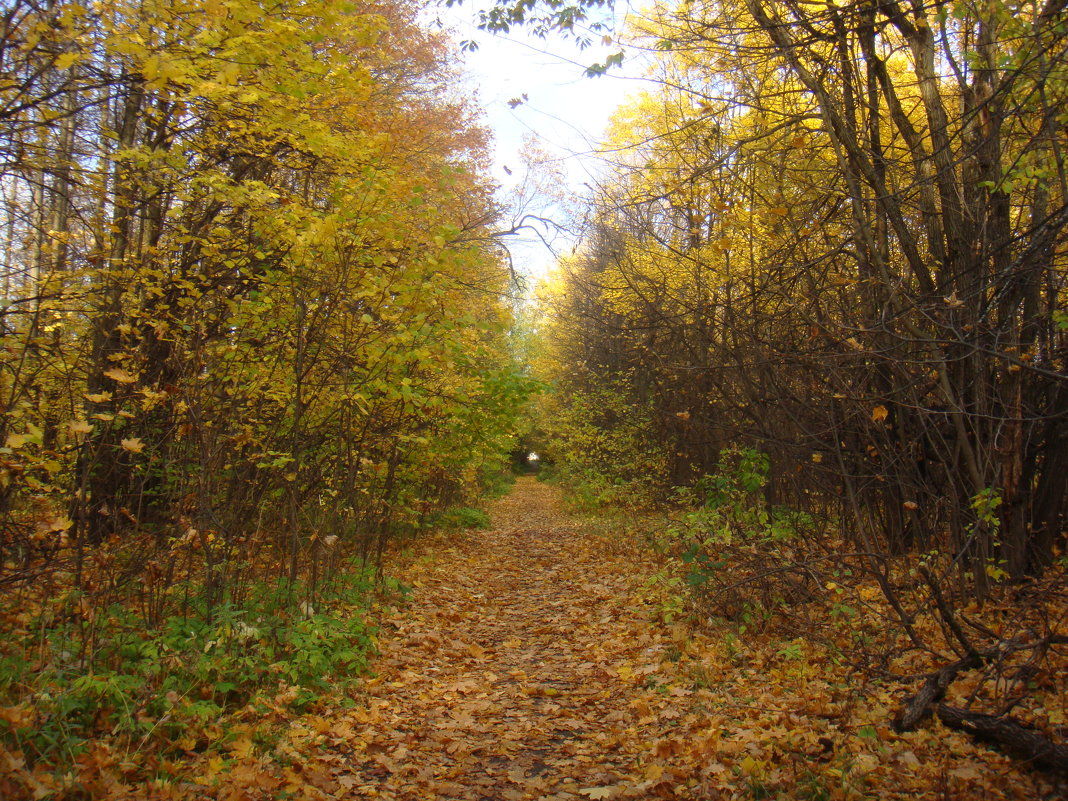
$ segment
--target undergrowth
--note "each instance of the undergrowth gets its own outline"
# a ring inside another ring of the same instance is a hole
[[[566,488],[565,503],[571,511],[581,513],[597,513],[617,507],[635,509],[647,509],[655,503],[663,488],[650,476],[631,478],[612,478],[595,469],[555,464],[545,464],[538,473],[538,480]]]
[[[878,730],[881,737],[910,736],[936,716],[941,724],[969,733],[970,721],[997,721],[999,741],[1009,750],[1021,731],[1034,739],[1034,747],[1016,754],[1026,764],[1051,765],[1042,754],[1063,737],[1068,701],[1064,679],[1068,665],[1062,619],[1068,592],[1064,564],[1054,565],[1043,578],[997,584],[985,603],[976,602],[966,579],[947,558],[936,553],[880,554],[842,537],[835,520],[769,503],[765,493],[768,457],[753,449],[725,448],[715,471],[689,487],[675,489],[667,502],[652,503],[617,526],[616,537],[643,542],[655,560],[642,595],[659,624],[694,632],[728,664],[768,680],[776,676],[803,696],[814,686],[836,687],[836,727],[851,737]],[[710,652],[694,651],[680,641],[674,658],[687,657],[696,687],[717,685],[724,677],[703,665],[717,663]],[[598,507],[609,499],[594,489],[607,481],[568,484],[576,508]],[[940,676],[946,687],[917,717],[908,708],[922,686]],[[794,787],[804,797],[825,797],[814,773]],[[961,758],[960,742],[943,757]],[[987,574],[996,581],[1004,576],[994,566]],[[765,691],[759,682],[745,685],[754,693]],[[763,791],[754,785],[749,796],[760,797]]]
[[[287,707],[296,711],[309,707],[325,692],[366,672],[374,644],[374,629],[366,617],[375,576],[358,562],[321,587],[313,602],[293,600],[308,595],[303,585],[282,580],[252,584],[242,604],[225,601],[206,609],[202,589],[178,584],[170,592],[187,598],[182,613],[166,616],[158,626],[150,627],[131,604],[115,603],[105,609],[94,609],[75,591],[38,608],[8,615],[11,634],[0,648],[0,745],[31,767],[40,764],[60,773],[69,768],[93,742],[108,738],[129,753],[145,749],[200,750],[210,743],[205,731],[229,710],[283,693]]]
[[[432,518],[433,527],[449,530],[466,529],[488,529],[491,524],[490,516],[485,510],[472,507],[453,507]]]

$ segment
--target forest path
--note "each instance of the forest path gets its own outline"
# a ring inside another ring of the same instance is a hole
[[[616,552],[561,512],[558,490],[524,477],[509,495],[493,505],[493,530],[471,531],[427,541],[399,577],[414,588],[411,600],[387,619],[374,679],[368,681],[355,709],[294,721],[288,740],[297,748],[287,784],[306,793],[317,787],[330,798],[449,799],[480,801],[646,797],[654,786],[671,778],[660,765],[642,767],[660,725],[653,704],[671,717],[671,690],[656,677],[671,646],[667,636],[651,624],[650,608],[634,599],[644,577],[634,556]]]
[[[352,697],[297,717],[281,704],[272,719],[287,721],[266,747],[255,745],[251,728],[221,746],[230,755],[207,758],[196,797],[228,801],[383,799],[391,801],[551,801],[609,799],[879,798],[906,801],[919,798],[1055,798],[1032,773],[1019,773],[1008,758],[976,744],[962,733],[929,727],[897,736],[888,726],[899,696],[868,685],[862,693],[847,676],[850,667],[808,657],[806,643],[752,635],[743,642],[730,628],[667,626],[660,619],[661,606],[677,589],[647,586],[658,562],[606,521],[583,520],[562,512],[559,491],[526,477],[492,509],[494,529],[425,536],[387,569],[414,589],[409,602],[389,612],[383,620],[374,677],[360,681]]]
[[[651,626],[648,608],[634,603],[634,591],[642,579],[632,557],[612,553],[561,511],[558,490],[524,477],[510,494],[492,507],[493,530],[465,532],[431,549],[401,577],[414,587],[413,599],[388,621],[395,631],[383,644],[378,677],[370,683],[366,708],[353,713],[355,737],[342,746],[340,755],[351,768],[351,789],[397,799],[573,799],[645,792],[639,766],[643,755],[642,712],[650,713],[635,682],[645,676],[650,687],[669,646]]]

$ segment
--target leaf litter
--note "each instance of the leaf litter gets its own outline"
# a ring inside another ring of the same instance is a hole
[[[516,489],[493,507],[494,529],[428,536],[394,571],[413,589],[410,602],[391,611],[384,621],[375,676],[363,682],[354,697],[289,721],[270,747],[256,747],[248,734],[231,741],[224,756],[205,757],[194,795],[234,801],[283,797],[305,799],[447,799],[491,801],[639,798],[1053,798],[1058,789],[1046,779],[938,724],[899,736],[888,726],[896,699],[878,688],[852,686],[847,670],[805,658],[805,648],[757,641],[722,643],[722,633],[663,623],[649,589],[654,557],[563,513],[557,489],[523,478]],[[188,782],[154,786],[155,797],[188,797]]]

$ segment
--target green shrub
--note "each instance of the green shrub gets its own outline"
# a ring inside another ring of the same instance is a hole
[[[663,552],[677,557],[684,566],[686,582],[697,595],[705,592],[726,575],[733,575],[738,570],[737,557],[740,549],[769,547],[777,551],[779,544],[794,542],[814,524],[807,513],[783,507],[769,507],[763,494],[770,461],[765,454],[752,449],[732,447],[722,450],[715,473],[703,477],[691,487],[676,488],[674,497],[678,510],[658,538],[657,546]]]
[[[454,507],[443,512],[433,520],[433,525],[450,530],[463,529],[487,529],[492,526],[489,514],[485,510],[469,507]]]
[[[483,497],[493,499],[503,497],[513,488],[516,482],[517,474],[510,465],[498,471],[487,472],[481,479]]]
[[[138,613],[118,604],[98,614],[91,626],[43,614],[33,629],[38,637],[9,645],[7,655],[0,663],[0,705],[29,701],[34,714],[25,720],[0,729],[0,738],[32,760],[60,765],[73,759],[89,741],[103,732],[135,738],[178,736],[263,693],[276,693],[282,684],[294,689],[290,706],[304,706],[333,685],[344,684],[365,672],[373,646],[373,629],[364,615],[373,577],[358,565],[335,580],[311,602],[295,600],[307,596],[307,588],[281,580],[253,585],[243,604],[219,603],[208,612],[182,584],[172,589],[176,596],[187,590],[194,601],[184,614],[169,615],[157,629],[147,631]],[[45,654],[36,664],[30,655]]]

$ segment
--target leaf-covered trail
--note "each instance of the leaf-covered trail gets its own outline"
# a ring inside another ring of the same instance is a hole
[[[641,755],[640,704],[634,704],[635,676],[656,672],[666,646],[631,600],[635,569],[623,555],[612,556],[595,547],[577,525],[558,514],[555,490],[528,479],[495,507],[493,531],[468,532],[414,567],[405,578],[415,586],[413,601],[390,620],[396,631],[384,644],[379,677],[371,683],[366,710],[354,712],[354,737],[338,744],[336,755],[351,766],[352,776],[342,781],[360,792],[394,798],[520,799],[606,797],[624,784],[638,793]]]
[[[375,677],[361,683],[352,704],[292,719],[270,749],[257,749],[249,735],[229,742],[230,758],[213,758],[197,781],[203,794],[228,801],[277,798],[493,801],[653,798],[691,799],[740,798],[912,799],[925,797],[1038,798],[1049,792],[1035,774],[1019,772],[1009,759],[956,732],[930,727],[897,736],[888,726],[897,697],[875,686],[857,686],[845,667],[810,657],[803,641],[740,641],[728,630],[703,632],[658,623],[658,603],[644,587],[657,566],[561,512],[557,490],[526,478],[493,509],[494,529],[423,538],[415,553],[392,571],[413,587],[412,599],[384,620]]]

